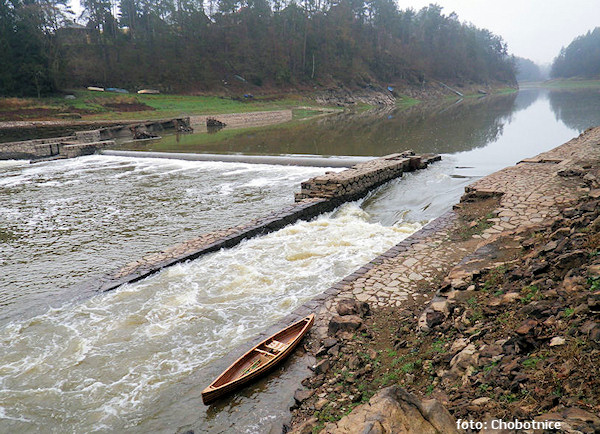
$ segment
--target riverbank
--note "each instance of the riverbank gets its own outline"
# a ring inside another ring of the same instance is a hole
[[[124,94],[83,90],[70,90],[59,96],[42,98],[0,98],[0,128],[36,126],[66,126],[82,123],[115,122],[129,122],[182,116],[203,117],[217,114],[224,115],[293,110],[295,119],[315,115],[335,109],[346,108],[364,109],[383,106],[394,106],[407,107],[423,101],[461,95],[490,94],[504,91],[507,87],[498,85],[456,85],[448,86],[440,82],[432,82],[417,86],[406,86],[387,89],[376,87],[357,88],[335,87],[312,90],[290,90],[283,92],[257,90],[256,95],[240,91],[239,94],[170,95]],[[40,124],[29,124],[32,122],[44,122]]]
[[[449,410],[454,419],[482,421],[489,419],[552,420],[585,433],[600,429],[598,367],[600,352],[598,261],[599,236],[598,209],[600,194],[600,128],[594,128],[559,147],[485,177],[469,187],[459,206],[329,289],[324,304],[318,310],[318,320],[305,346],[316,358],[313,375],[303,382],[304,388],[296,392],[292,425],[297,432],[344,432],[350,426],[360,431],[376,421],[383,427],[397,426],[402,418],[396,410],[380,413],[382,395],[376,392],[391,385],[411,391],[416,400],[432,398]]]

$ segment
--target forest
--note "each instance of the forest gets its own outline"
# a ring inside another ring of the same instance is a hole
[[[559,54],[554,60],[551,70],[551,77],[556,78],[583,77],[586,78],[600,78],[600,26],[593,30],[574,39],[566,48],[562,48]]]
[[[231,82],[267,89],[312,88],[326,86],[419,85],[432,80],[443,80],[452,83],[515,83],[515,67],[503,39],[487,30],[460,22],[457,14],[443,15],[441,6],[433,5],[418,11],[412,9],[400,10],[393,0],[205,0],[120,0],[117,4],[110,0],[82,0],[83,13],[77,23],[73,21],[65,0],[2,0],[0,6],[0,96],[43,95],[57,90],[81,86],[97,86],[133,89],[152,87],[171,92],[204,92]]]
[[[529,59],[524,58],[520,57],[515,57],[514,60],[516,68],[516,78],[519,83],[524,82],[539,82],[543,81],[548,78],[546,73],[545,75],[539,66]]]

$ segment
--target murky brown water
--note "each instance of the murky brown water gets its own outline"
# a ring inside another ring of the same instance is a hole
[[[109,293],[67,304],[21,319],[6,313],[21,302],[10,302],[0,307],[7,320],[0,333],[0,432],[187,432],[279,432],[299,379],[306,373],[306,362],[300,353],[266,379],[208,408],[201,404],[200,391],[240,350],[240,346],[290,311],[416,229],[418,224],[439,216],[458,200],[465,186],[477,178],[565,142],[589,126],[600,124],[600,91],[551,92],[532,90],[513,95],[470,100],[433,107],[416,107],[408,111],[346,114],[274,128],[212,133],[210,140],[197,135],[173,137],[148,146],[153,150],[344,155],[380,155],[410,148],[418,152],[445,152],[443,162],[384,185],[365,200],[309,222],[303,222],[189,263],[178,265],[140,283]],[[230,210],[254,208],[266,211],[279,204],[309,172],[287,168],[264,167],[260,169],[180,163],[92,157],[31,167],[9,162],[0,167],[0,226],[1,230],[0,259],[3,269],[14,270],[0,277],[0,293],[9,299],[24,291],[39,268],[58,271],[21,303],[41,309],[48,301],[43,294],[65,275],[83,273],[88,266],[138,244],[147,250],[151,237],[158,246],[166,239],[151,234],[157,225],[173,232],[169,236],[186,238],[188,231],[213,228],[249,217]],[[118,233],[128,234],[125,241],[113,244],[107,241]],[[203,224],[197,216],[211,216]],[[23,259],[10,266],[13,257]]]

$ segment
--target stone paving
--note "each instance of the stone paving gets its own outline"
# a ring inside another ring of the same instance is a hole
[[[590,191],[590,187],[581,181],[584,170],[591,161],[600,161],[600,128],[595,128],[554,149],[485,177],[468,187],[460,205],[468,208],[470,202],[490,197],[497,197],[500,202],[488,221],[494,224],[465,242],[457,242],[450,239],[449,234],[457,225],[456,213],[449,212],[330,288],[325,292],[328,296],[318,308],[316,326],[313,331],[317,338],[323,338],[327,332],[327,325],[335,312],[336,306],[341,299],[354,299],[367,302],[374,307],[401,307],[404,303],[419,302],[425,307],[435,294],[435,290],[440,284],[440,276],[445,276],[453,266],[482,246],[493,241],[501,234],[511,233],[556,217],[561,209]]]

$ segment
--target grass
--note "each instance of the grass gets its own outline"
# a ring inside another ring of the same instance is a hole
[[[563,312],[563,316],[566,318],[573,316],[575,309],[573,308],[566,308]]]
[[[536,300],[540,298],[539,293],[539,289],[537,285],[531,285],[523,288],[521,291],[522,296],[520,300],[524,304],[526,304],[534,300]]]
[[[588,279],[588,284],[590,285],[589,290],[591,291],[595,291],[600,290],[600,277],[592,277]]]
[[[470,226],[465,223],[460,228],[456,230],[456,234],[461,241],[465,241],[469,239],[474,235],[480,235],[487,229],[493,226],[495,222],[488,221],[496,216],[490,212],[483,217],[477,220],[475,226]]]
[[[396,106],[400,108],[409,108],[418,104],[422,101],[419,100],[408,96],[402,95],[396,100]]]
[[[73,90],[68,92],[75,96],[75,99],[68,100],[61,96],[23,99],[12,98],[0,99],[0,119],[5,118],[2,113],[13,112],[18,109],[22,114],[23,118],[28,118],[27,110],[31,112],[31,117],[65,117],[57,114],[79,114],[83,119],[88,120],[153,119],[175,117],[185,115],[239,113],[261,111],[270,111],[294,108],[306,104],[302,97],[294,95],[290,95],[283,97],[258,97],[245,100],[214,96],[169,95],[165,94],[155,95],[121,94],[106,92],[96,92],[84,90]],[[120,111],[109,104],[122,104],[134,106],[142,110],[136,111]],[[309,117],[321,112],[317,110],[305,109],[295,114],[299,118]],[[46,111],[45,116],[39,110]]]

